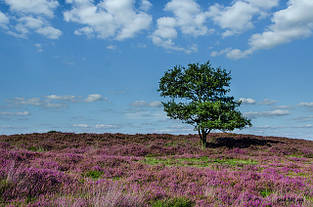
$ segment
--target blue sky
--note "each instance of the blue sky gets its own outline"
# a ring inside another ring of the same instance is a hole
[[[214,67],[220,66],[232,72],[231,93],[237,100],[241,99],[243,103],[240,109],[246,116],[252,119],[253,127],[235,132],[262,135],[282,136],[313,139],[313,60],[312,56],[313,52],[313,0],[244,0],[224,1],[210,0],[172,0],[168,1],[126,0],[0,0],[0,134],[11,134],[50,131],[81,132],[162,133],[185,134],[194,132],[191,127],[175,120],[168,119],[164,113],[160,104],[162,100],[157,91],[159,80],[166,71],[175,65],[186,65],[190,63],[203,63],[210,60]]]

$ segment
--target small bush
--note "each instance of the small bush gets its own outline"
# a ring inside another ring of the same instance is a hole
[[[99,171],[90,171],[86,172],[83,176],[86,177],[91,177],[93,179],[99,179],[103,174],[103,172]]]
[[[4,195],[7,190],[9,190],[10,187],[11,189],[11,185],[6,179],[2,179],[1,181],[0,179],[0,202],[5,200],[5,199]]]
[[[159,200],[152,203],[152,207],[191,207],[193,206],[193,202],[190,200],[186,198],[180,197],[182,198],[175,198],[163,200]]]
[[[272,190],[266,188],[262,190],[261,189],[260,193],[262,196],[263,197],[267,197],[272,194]]]
[[[59,191],[62,183],[65,184],[70,182],[69,177],[59,171],[46,169],[28,168],[13,168],[11,173],[7,175],[7,179],[1,181],[0,186],[1,195],[2,195],[5,201],[16,198],[26,198],[28,202],[33,198],[37,197],[43,194],[47,194],[47,193],[51,194],[55,193]]]
[[[57,131],[53,130],[49,131],[46,133],[59,133]]]

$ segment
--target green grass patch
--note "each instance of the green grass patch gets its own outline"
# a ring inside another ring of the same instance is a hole
[[[258,162],[253,160],[249,160],[233,159],[217,159],[212,161],[215,163],[227,165],[237,166],[246,165],[254,165],[258,164]]]
[[[272,190],[266,188],[260,191],[261,196],[265,198],[266,197],[267,197],[273,193]]]
[[[8,184],[7,180],[3,179],[1,180],[0,181],[0,199],[2,199],[2,196],[3,194],[9,186],[9,182]]]
[[[47,151],[42,147],[38,147],[32,146],[28,148],[29,151],[38,152],[42,152]]]
[[[294,158],[303,158],[304,156],[300,154],[290,154],[292,155],[288,155],[287,157]]]
[[[252,160],[229,159],[209,159],[208,157],[204,156],[203,157],[185,158],[170,158],[172,157],[167,158],[151,157],[147,157],[142,161],[146,164],[151,165],[155,165],[176,166],[181,166],[200,167],[208,167],[214,164],[227,165],[236,166],[249,165],[253,165],[257,164],[257,162]]]
[[[89,171],[84,174],[82,175],[85,177],[89,177],[93,179],[99,179],[103,174],[103,172],[99,171]]]
[[[151,206],[154,207],[191,207],[193,206],[193,202],[190,200],[186,198],[171,198],[173,199],[159,200],[155,201],[151,203]]]

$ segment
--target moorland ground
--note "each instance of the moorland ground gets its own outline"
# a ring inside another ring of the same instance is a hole
[[[199,144],[199,137],[195,135],[143,134],[130,135],[122,134],[80,134],[52,132],[41,134],[36,133],[6,136],[0,135],[0,206],[130,206],[262,206],[313,206],[313,142],[305,140],[220,133],[210,134],[209,139],[215,139],[215,143],[209,143],[206,149],[201,148]]]

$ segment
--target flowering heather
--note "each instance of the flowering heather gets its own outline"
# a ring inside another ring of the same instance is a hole
[[[313,207],[313,141],[271,137],[261,137],[250,135],[222,134],[213,134],[208,139],[215,139],[215,143],[209,143],[206,149],[199,147],[197,135],[141,134],[132,135],[118,134],[84,134],[62,133],[41,133],[4,136],[0,136],[0,206],[69,206],[82,207],[97,206],[111,207],[118,206],[122,207],[171,206],[228,206],[267,207],[294,206]]]

